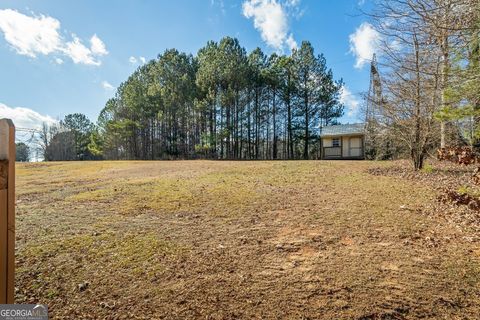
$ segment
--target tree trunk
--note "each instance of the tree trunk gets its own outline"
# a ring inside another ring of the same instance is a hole
[[[278,154],[277,147],[277,135],[276,116],[276,92],[274,88],[273,95],[272,117],[273,125],[273,140],[272,153],[273,153],[272,157],[273,159],[277,159],[277,152]]]
[[[423,168],[424,158],[425,157],[424,146],[421,140],[421,120],[422,122],[421,113],[421,84],[420,71],[419,50],[419,46],[416,34],[414,33],[413,37],[415,52],[415,58],[416,80],[415,85],[416,89],[415,94],[415,136],[413,144],[411,150],[411,155],[414,165],[414,170],[419,170]]]
[[[305,98],[304,102],[305,122],[305,135],[304,140],[305,138],[304,151],[303,157],[306,161],[309,157],[309,124],[310,118],[309,120],[308,100],[308,95],[306,94],[305,93],[304,100]]]

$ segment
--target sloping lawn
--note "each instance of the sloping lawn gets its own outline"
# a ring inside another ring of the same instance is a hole
[[[46,303],[53,318],[60,319],[281,319],[471,319],[480,318],[480,245],[468,231],[461,229],[441,218],[424,214],[436,197],[434,189],[406,179],[370,174],[368,169],[391,165],[387,163],[344,161],[233,162],[225,161],[171,161],[167,162],[86,162],[19,164],[17,168],[17,248],[16,303]]]

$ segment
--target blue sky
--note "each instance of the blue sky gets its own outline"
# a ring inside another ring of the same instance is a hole
[[[114,88],[123,81],[145,60],[153,59],[167,48],[176,48],[182,51],[195,54],[208,40],[218,40],[225,36],[236,36],[248,52],[258,46],[268,53],[277,52],[289,53],[291,48],[305,40],[310,40],[317,53],[323,53],[336,78],[343,78],[346,85],[343,98],[347,107],[343,122],[362,121],[358,111],[361,100],[359,93],[368,90],[369,78],[368,62],[362,58],[371,58],[378,35],[360,14],[359,8],[368,9],[368,0],[178,0],[123,1],[1,0],[0,8],[0,117],[11,117],[22,127],[36,127],[43,121],[62,118],[68,113],[83,112],[94,121],[107,100],[114,95]]]

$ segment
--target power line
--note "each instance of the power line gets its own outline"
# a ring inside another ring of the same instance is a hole
[[[41,134],[42,132],[42,131],[37,129],[29,128],[16,127],[15,129],[16,131],[25,132]]]

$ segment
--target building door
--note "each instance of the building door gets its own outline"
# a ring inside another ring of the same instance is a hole
[[[351,137],[349,140],[349,156],[352,157],[361,157],[362,155],[362,138],[360,137]]]

